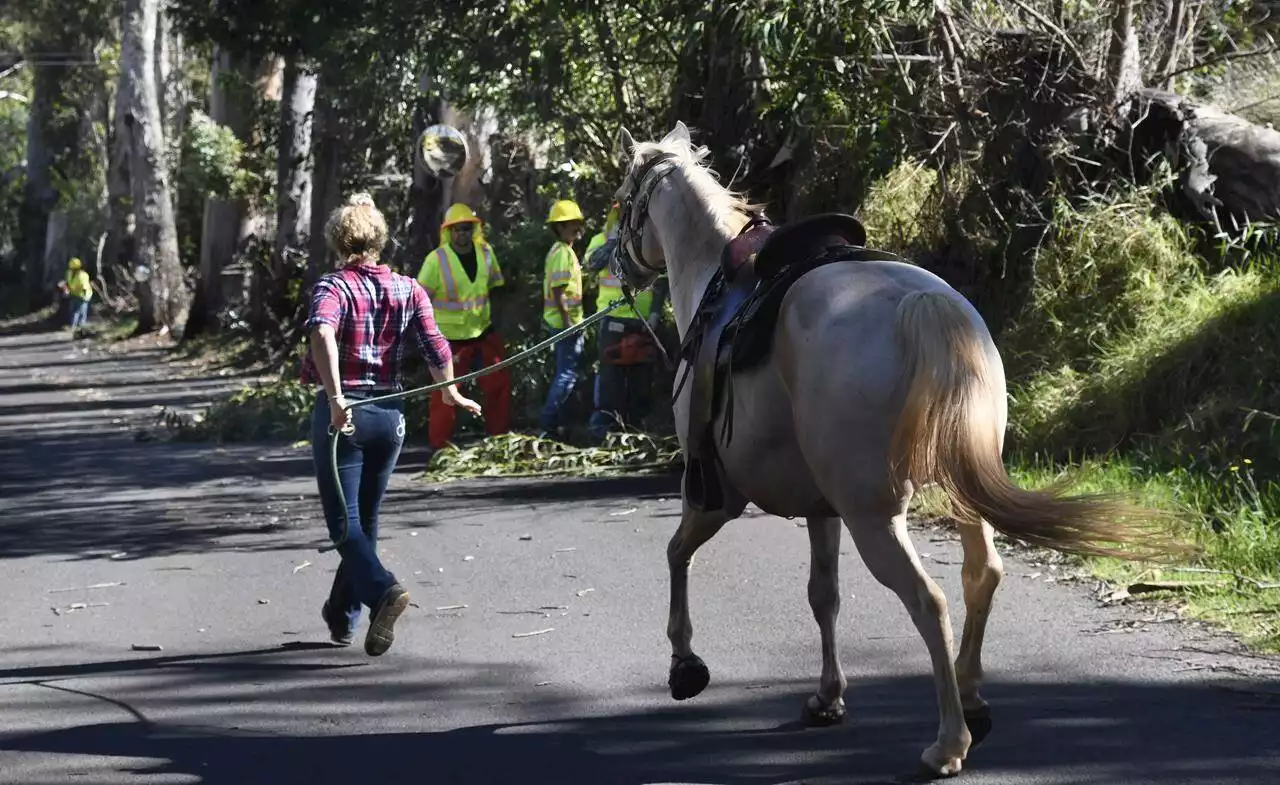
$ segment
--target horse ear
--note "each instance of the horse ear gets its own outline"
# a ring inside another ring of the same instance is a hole
[[[683,121],[677,121],[675,127],[666,137],[663,141],[664,144],[669,143],[682,143],[689,146],[692,146],[690,131]]]
[[[618,141],[620,150],[624,163],[629,163],[629,159],[633,156],[636,145],[630,133],[625,127],[621,127]]]

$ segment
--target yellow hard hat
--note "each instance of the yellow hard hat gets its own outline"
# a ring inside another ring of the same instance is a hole
[[[483,223],[482,219],[474,213],[472,209],[467,205],[462,203],[455,203],[447,210],[444,222],[441,228],[446,229],[456,224],[465,223]]]
[[[74,270],[80,270],[82,267],[82,263],[80,259],[72,257],[69,261],[68,265],[69,269]]]
[[[552,205],[547,222],[548,223],[554,223],[570,221],[585,221],[584,216],[576,202],[569,200],[559,200]]]

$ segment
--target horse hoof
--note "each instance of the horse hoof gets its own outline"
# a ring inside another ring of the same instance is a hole
[[[993,724],[989,707],[983,705],[981,708],[964,711],[964,718],[971,736],[971,749],[978,746],[990,733]]]
[[[709,683],[710,679],[709,670],[703,661],[695,654],[684,658],[673,657],[673,662],[670,669],[668,685],[673,699],[680,701],[692,698],[701,693]]]
[[[961,772],[963,763],[960,757],[948,757],[938,751],[936,745],[931,747],[922,755],[920,763],[920,775],[929,779],[938,779],[956,776]]]
[[[819,696],[814,695],[807,700],[802,713],[802,722],[808,727],[830,727],[843,723],[846,717],[846,709],[842,698],[837,698],[829,704],[824,703]]]

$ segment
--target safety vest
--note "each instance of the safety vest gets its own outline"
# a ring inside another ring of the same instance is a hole
[[[489,295],[491,288],[502,284],[504,279],[488,244],[476,246],[477,260],[475,280],[469,280],[455,251],[446,243],[434,250],[427,258],[417,278],[431,296],[435,319],[442,334],[450,340],[465,340],[479,337],[491,325],[491,311]]]
[[[544,305],[544,320],[553,328],[562,329],[582,321],[582,269],[577,257],[571,246],[558,240],[546,256],[543,287]],[[571,325],[565,325],[552,293],[552,288],[563,288],[562,296],[564,305],[571,321]]]
[[[598,273],[597,311],[602,310],[614,301],[623,297],[620,280],[610,272],[607,266]],[[653,295],[651,290],[645,290],[634,295],[635,308],[628,304],[620,307],[609,314],[612,318],[627,319],[647,319],[652,311]],[[589,260],[594,251],[604,245],[607,240],[606,233],[599,233],[592,238],[583,257]]]
[[[77,271],[68,270],[65,280],[69,294],[74,297],[88,301],[91,300],[93,293],[91,279],[88,273],[82,269]]]

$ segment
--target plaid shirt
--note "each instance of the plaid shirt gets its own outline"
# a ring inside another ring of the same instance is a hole
[[[309,335],[318,325],[327,324],[334,328],[338,350],[338,375],[342,389],[402,390],[401,375],[406,333],[412,329],[422,356],[435,368],[447,367],[452,358],[449,344],[436,325],[430,300],[422,286],[413,279],[394,272],[386,265],[350,265],[323,277],[315,285],[306,330]],[[309,351],[302,362],[302,381],[320,384],[320,379]]]

